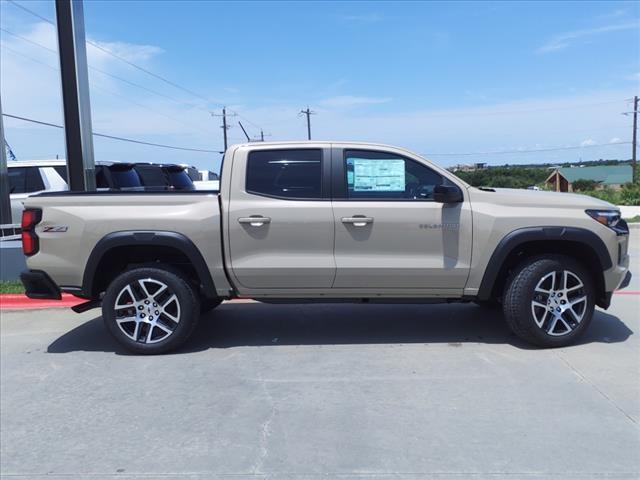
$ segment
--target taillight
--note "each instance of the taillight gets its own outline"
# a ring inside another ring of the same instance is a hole
[[[42,215],[42,211],[39,209],[26,209],[23,211],[21,224],[22,232],[22,245],[24,256],[31,256],[38,252],[39,248],[39,241],[35,231],[35,226],[40,222]]]

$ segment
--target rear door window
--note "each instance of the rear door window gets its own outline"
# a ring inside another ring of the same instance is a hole
[[[10,188],[10,193],[14,194],[26,192],[26,168],[22,167],[14,167],[8,169],[9,182]]]
[[[30,193],[44,190],[45,186],[40,172],[40,168],[36,167],[26,167],[26,192]]]
[[[318,149],[292,149],[290,150],[262,150],[250,152],[247,164],[246,189],[248,193],[288,199],[322,199],[322,152]]]
[[[15,167],[8,170],[10,189],[10,193],[31,193],[41,191],[45,189],[39,167]]]

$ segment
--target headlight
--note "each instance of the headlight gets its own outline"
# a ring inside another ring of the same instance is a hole
[[[610,210],[586,210],[586,213],[595,220],[605,226],[610,228],[620,235],[628,234],[629,232],[627,224],[621,217],[620,211]]]

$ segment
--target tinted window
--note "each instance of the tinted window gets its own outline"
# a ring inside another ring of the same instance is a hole
[[[26,192],[30,193],[44,190],[45,188],[40,171],[39,167],[27,167],[26,178]]]
[[[174,168],[168,168],[164,170],[168,177],[170,185],[180,190],[185,190],[194,189],[193,183],[186,170]]]
[[[198,170],[194,167],[188,167],[184,170],[187,174],[187,175],[192,181],[196,181],[200,180],[200,174]]]
[[[168,186],[168,182],[163,171],[161,167],[157,165],[136,165],[136,170],[140,177],[143,186],[147,186],[164,187]]]
[[[99,188],[109,188],[109,182],[107,178],[106,179],[106,174],[105,172],[106,168],[98,164],[95,168],[96,180],[96,187]]]
[[[8,169],[9,182],[10,188],[10,193],[25,193],[26,179],[26,168],[22,167],[14,167]]]
[[[54,170],[60,175],[65,182],[68,182],[67,173],[67,167],[65,166],[53,166]]]
[[[111,166],[109,169],[113,183],[113,188],[120,188],[137,187],[141,186],[140,178],[134,169],[129,167],[128,168],[124,168],[117,166]]]
[[[321,198],[321,150],[271,150],[250,152],[247,167],[246,186],[247,192],[265,195],[288,198]]]
[[[347,189],[347,197],[359,199],[395,199],[428,200],[433,198],[434,187],[445,182],[443,177],[431,169],[417,162],[397,155],[381,152],[350,150],[345,153],[345,165]]]
[[[10,193],[30,193],[44,190],[45,187],[38,167],[19,167],[17,168],[9,168],[8,170],[10,189]]]

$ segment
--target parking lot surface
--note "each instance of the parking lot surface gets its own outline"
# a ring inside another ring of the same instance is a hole
[[[611,310],[597,312],[590,329],[577,345],[552,351],[529,348],[510,334],[498,313],[472,305],[306,305],[226,304],[204,317],[190,345],[175,354],[149,357],[126,355],[108,335],[96,309],[78,316],[67,309],[1,313],[1,429],[0,456],[2,478],[233,478],[405,478],[639,478],[640,470],[640,295],[615,295]]]

